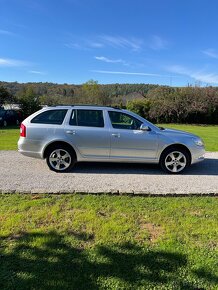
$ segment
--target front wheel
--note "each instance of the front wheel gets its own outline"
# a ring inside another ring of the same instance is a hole
[[[182,172],[190,163],[190,157],[187,151],[183,149],[171,148],[167,150],[161,155],[160,161],[160,165],[163,170],[168,173],[177,174]]]
[[[76,162],[75,154],[73,152],[70,148],[66,147],[63,147],[58,146],[51,148],[48,152],[46,159],[48,167],[53,171],[58,172],[66,172],[70,170],[74,165]]]

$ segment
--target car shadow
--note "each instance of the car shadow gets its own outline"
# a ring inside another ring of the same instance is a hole
[[[137,174],[160,175],[168,175],[167,173],[163,172],[157,164],[122,163],[97,162],[81,162],[76,164],[71,173],[104,174]],[[218,159],[206,158],[204,161],[193,165],[188,168],[181,174],[184,175],[205,175],[218,176]]]

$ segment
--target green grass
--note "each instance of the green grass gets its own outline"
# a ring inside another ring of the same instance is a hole
[[[0,126],[0,150],[17,150],[17,142],[19,138],[19,128],[15,127],[10,127],[6,128],[2,127],[2,129]]]
[[[189,125],[169,124],[161,124],[160,126],[177,129],[182,130],[193,133],[201,137],[204,141],[206,146],[206,150],[209,151],[218,151],[218,126],[200,125]],[[0,150],[16,150],[17,148],[17,143],[19,136],[19,130],[14,127],[8,129],[2,128],[0,128]]]
[[[171,128],[185,131],[193,133],[199,136],[204,140],[207,152],[208,151],[218,151],[218,126],[200,125],[189,125],[171,124],[161,124],[160,126],[168,128]]]
[[[122,196],[106,196],[78,195],[0,195],[0,289],[61,289],[176,289],[217,289],[218,282],[217,269],[218,255],[217,251],[218,243],[218,199],[210,197],[168,198],[146,198]]]

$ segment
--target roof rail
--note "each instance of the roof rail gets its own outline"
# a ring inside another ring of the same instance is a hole
[[[94,105],[78,104],[73,104],[75,105],[69,104],[58,104],[56,105],[49,106],[47,107],[52,107],[65,106],[69,106],[73,107],[77,106],[84,107],[82,106],[87,107],[102,107],[111,108],[121,110],[123,109],[117,106],[112,106],[98,105]]]

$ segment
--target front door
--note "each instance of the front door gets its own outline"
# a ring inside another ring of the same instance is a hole
[[[155,131],[143,131],[139,129],[142,123],[141,121],[130,115],[122,112],[113,111],[109,111],[109,116],[111,123],[111,128],[110,133],[111,143],[110,158],[114,159],[135,160],[143,160],[155,159],[157,151],[158,143],[158,138]]]

